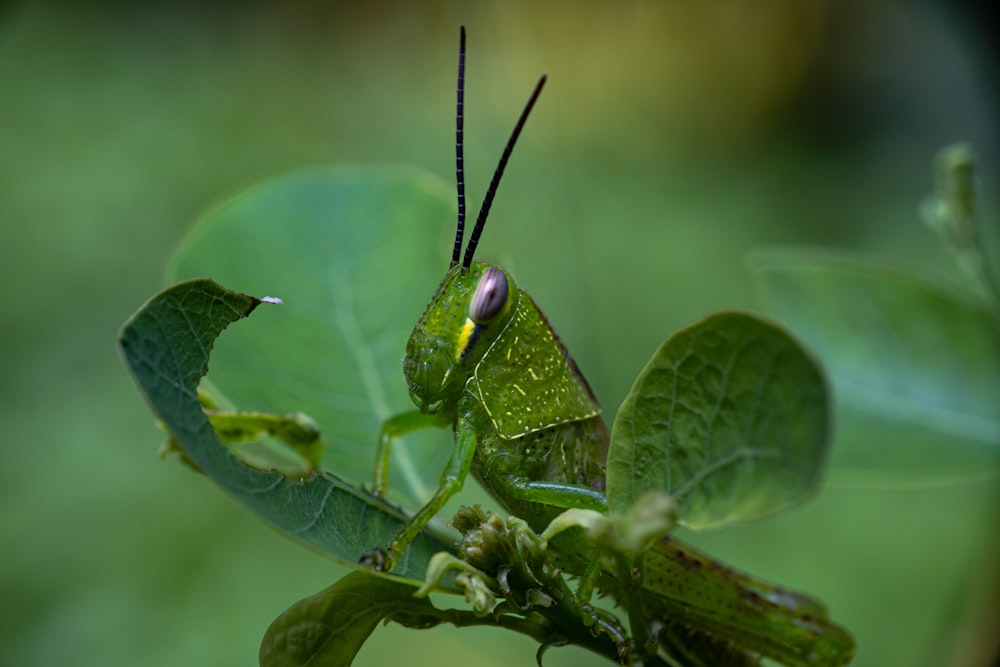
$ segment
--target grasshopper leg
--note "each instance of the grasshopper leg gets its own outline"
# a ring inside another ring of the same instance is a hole
[[[388,488],[388,478],[390,463],[390,446],[393,439],[425,428],[440,427],[447,425],[447,419],[438,414],[427,414],[414,410],[395,415],[387,419],[382,424],[377,442],[372,491],[375,495],[384,496]]]
[[[607,503],[604,492],[583,486],[561,483],[534,481],[520,476],[510,475],[506,479],[506,490],[513,499],[548,505],[561,508],[575,508],[588,509],[607,513]]]
[[[362,557],[361,563],[377,571],[390,571],[398,558],[412,541],[431,520],[463,486],[471,466],[476,447],[476,435],[472,428],[460,421],[456,435],[455,446],[441,476],[438,488],[431,498],[403,527],[384,549],[375,549]]]

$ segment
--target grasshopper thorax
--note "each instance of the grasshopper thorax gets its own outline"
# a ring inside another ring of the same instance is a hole
[[[463,387],[490,346],[509,323],[521,296],[512,279],[501,267],[475,262],[467,269],[461,266],[453,266],[445,276],[414,329],[408,341],[403,367],[412,399],[423,412],[438,412],[456,404]]]

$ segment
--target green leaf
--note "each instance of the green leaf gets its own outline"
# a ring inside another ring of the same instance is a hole
[[[754,254],[752,262],[771,310],[816,351],[831,372],[840,417],[834,466],[888,480],[895,476],[915,480],[939,481],[996,470],[1000,461],[1000,327],[996,318],[981,301],[920,274],[847,253],[789,250]]]
[[[678,331],[660,346],[634,383],[613,424],[607,479],[609,508],[623,514],[646,491],[663,490],[674,496],[683,523],[696,529],[758,518],[797,503],[816,486],[824,459],[828,437],[827,391],[822,373],[810,356],[782,329],[751,314],[723,311]]]
[[[227,335],[215,352],[211,384],[214,392],[239,409],[275,413],[305,412],[318,423],[325,445],[322,466],[353,482],[371,482],[378,428],[385,418],[413,408],[400,364],[408,335],[447,267],[455,215],[453,189],[426,173],[404,168],[329,168],[301,171],[270,180],[227,201],[200,220],[172,260],[171,279],[207,276],[242,292],[280,296],[285,306],[257,314],[253,327],[241,327]],[[432,495],[454,438],[447,431],[434,429],[393,442],[390,497],[409,507],[419,506]]]
[[[384,620],[399,620],[412,627],[431,627],[440,622],[436,610],[427,598],[414,598],[412,587],[360,572],[349,574],[330,587],[293,605],[272,622],[263,638],[259,654],[261,667],[297,667],[308,665],[327,667],[348,667],[376,626]]]
[[[226,290],[206,278],[179,283],[155,295],[123,326],[118,343],[126,364],[150,405],[188,459],[230,495],[268,523],[293,538],[345,564],[355,566],[359,558],[371,548],[386,545],[405,522],[401,511],[332,475],[322,472],[305,479],[293,480],[277,472],[256,470],[239,460],[219,440],[198,399],[198,383],[207,370],[209,356],[216,338],[229,324],[249,315],[262,301],[256,298]],[[412,544],[398,562],[393,574],[421,582],[431,555],[451,548],[425,534]]]

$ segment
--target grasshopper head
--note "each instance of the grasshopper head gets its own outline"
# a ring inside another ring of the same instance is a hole
[[[476,262],[467,269],[459,265],[452,267],[445,276],[417,324],[408,342],[403,366],[411,397],[423,412],[438,412],[446,406],[456,403],[465,384],[485,352],[511,319],[519,294],[510,276],[501,268]]]
[[[465,216],[464,164],[463,147],[465,46],[465,31],[463,26],[461,34],[457,96],[456,135],[456,177],[458,200],[458,220],[451,266],[417,324],[408,342],[404,370],[411,396],[422,412],[431,413],[455,409],[465,384],[488,348],[510,321],[520,295],[509,275],[502,268],[473,261],[474,254],[505,167],[524,124],[544,85],[546,77],[541,77],[521,114],[507,143],[489,186],[463,257],[462,252]]]

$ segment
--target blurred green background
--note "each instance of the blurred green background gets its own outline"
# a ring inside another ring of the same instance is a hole
[[[934,236],[917,223],[916,206],[931,186],[931,157],[945,142],[970,139],[981,155],[984,217],[996,223],[998,191],[996,29],[960,5],[927,2],[783,0],[765,3],[707,2],[395,3],[7,3],[0,6],[0,182],[2,337],[8,363],[0,408],[0,540],[0,665],[253,665],[264,628],[289,604],[328,585],[343,571],[263,526],[174,459],[161,464],[155,455],[162,436],[113,349],[116,329],[162,282],[169,255],[194,220],[216,202],[263,178],[307,164],[409,163],[452,180],[454,79],[459,24],[469,27],[466,161],[472,205],[476,205],[512,123],[541,71],[551,79],[512,161],[478,256],[507,264],[544,308],[611,413],[653,348],[674,328],[716,309],[756,305],[742,256],[751,248],[774,243],[817,244],[865,250],[955,274]],[[858,665],[988,665],[996,657],[1000,611],[997,479],[954,485],[859,484],[833,469],[828,487],[803,507],[762,523],[693,537],[699,545],[753,573],[818,594],[859,641]],[[531,664],[531,642],[500,633],[442,628],[419,633],[393,626],[377,629],[357,664]],[[588,364],[598,340],[620,340],[620,365]],[[581,651],[557,649],[546,655],[546,665],[601,664]]]

